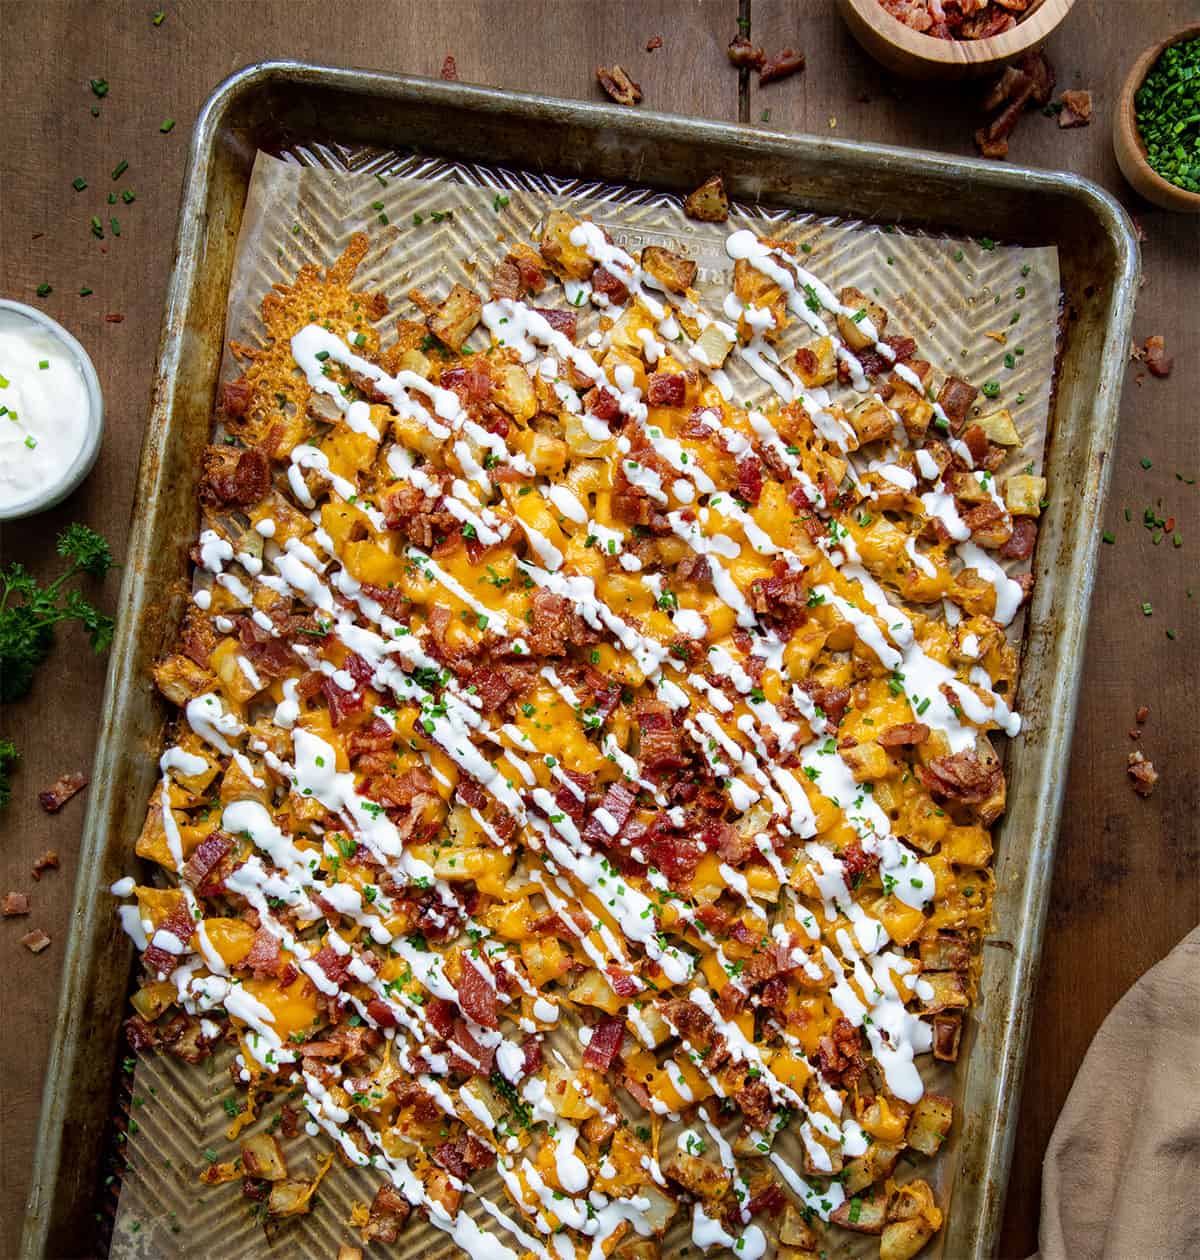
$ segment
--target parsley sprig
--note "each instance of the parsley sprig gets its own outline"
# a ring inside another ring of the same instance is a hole
[[[101,613],[77,590],[64,591],[65,584],[82,573],[101,579],[115,564],[108,542],[89,527],[73,523],[58,536],[57,553],[71,562],[70,567],[48,586],[42,588],[23,566],[15,563],[0,571],[0,701],[7,703],[23,697],[30,690],[36,668],[45,659],[54,640],[54,627],[62,621],[78,620],[87,630],[93,651],[100,653],[110,645],[114,627],[113,619]]]

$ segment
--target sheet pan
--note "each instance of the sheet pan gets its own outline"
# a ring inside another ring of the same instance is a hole
[[[259,149],[329,165],[370,160],[371,152],[406,148],[444,160],[530,172],[581,199],[603,181],[641,184],[651,190],[683,192],[718,168],[740,203],[1030,244],[1057,246],[1065,304],[1065,341],[1046,463],[1052,491],[1036,559],[1038,574],[1018,703],[1027,733],[1009,749],[1010,809],[998,838],[996,921],[960,1085],[964,1106],[955,1144],[950,1224],[931,1254],[983,1257],[992,1253],[1002,1209],[1023,1056],[1095,562],[1096,541],[1137,272],[1136,249],[1127,220],[1106,194],[1079,179],[821,139],[811,139],[381,74],[277,63],[243,70],[215,92],[196,127],[122,598],[122,618],[111,660],[94,783],[100,786],[89,806],[61,1006],[43,1106],[42,1129],[21,1255],[83,1255],[94,1212],[109,1221],[114,1204],[97,1173],[119,1068],[119,1033],[132,958],[101,889],[128,869],[165,717],[148,681],[147,667],[169,637],[186,597],[186,549],[195,527],[196,457],[209,432],[236,241],[254,158]],[[126,1211],[117,1255],[241,1254],[257,1227],[234,1227],[231,1196],[188,1211],[195,1202],[196,1132],[223,1129],[192,1090],[186,1123],[173,1123],[163,1104],[137,1110],[137,1127],[155,1131],[144,1158],[171,1159],[173,1175],[159,1178],[148,1208],[160,1228],[148,1231]],[[308,1254],[334,1254],[339,1231],[333,1214],[328,1225],[314,1229]],[[114,1093],[128,1107],[133,1089]]]

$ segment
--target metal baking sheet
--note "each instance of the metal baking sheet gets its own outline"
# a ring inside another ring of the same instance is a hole
[[[147,666],[169,638],[186,596],[186,549],[194,530],[197,456],[208,436],[238,234],[255,154],[261,150],[344,168],[383,151],[436,155],[442,162],[512,168],[582,199],[601,182],[641,184],[647,205],[661,192],[684,192],[718,168],[738,202],[784,216],[796,211],[1057,248],[1068,323],[1046,460],[1052,491],[1036,559],[1038,574],[1018,703],[1027,733],[1009,749],[1010,809],[998,837],[995,935],[989,940],[970,1053],[959,1074],[963,1111],[954,1142],[949,1221],[929,1255],[986,1256],[993,1250],[1002,1208],[1035,970],[1095,563],[1095,545],[1137,273],[1136,250],[1128,223],[1108,196],[1080,179],[861,145],[804,138],[394,76],[281,63],[243,70],[216,91],[197,124],[139,485],[138,508],[122,596],[123,616],[111,662],[94,782],[103,786],[90,803],[61,1005],[43,1105],[42,1129],[21,1255],[80,1255],[96,1208],[96,1180],[120,1057],[119,1032],[132,956],[99,889],[128,868],[166,716],[147,680]],[[128,1185],[145,1195],[143,1215],[122,1217],[121,1255],[246,1255],[261,1233],[236,1191],[200,1201],[194,1173],[208,1139],[222,1142],[223,1113],[194,1082],[190,1091],[134,1109],[140,1141]],[[351,1193],[331,1179],[322,1209],[279,1243],[313,1255],[334,1255]],[[170,1159],[168,1172],[144,1164]],[[212,1101],[224,1082],[212,1076]],[[127,1107],[134,1090],[118,1091]]]

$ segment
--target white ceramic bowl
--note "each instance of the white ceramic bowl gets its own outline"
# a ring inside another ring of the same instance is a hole
[[[55,505],[76,489],[93,467],[98,453],[104,426],[104,410],[102,393],[94,366],[87,352],[77,339],[56,321],[38,309],[17,301],[0,298],[0,311],[11,312],[30,321],[61,344],[75,362],[82,377],[88,398],[88,413],[83,444],[73,461],[63,470],[61,476],[40,488],[25,499],[6,507],[0,507],[0,521],[17,520],[40,512]]]

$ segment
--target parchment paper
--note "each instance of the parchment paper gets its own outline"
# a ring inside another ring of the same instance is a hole
[[[930,235],[739,204],[728,224],[700,224],[684,218],[677,196],[390,153],[315,147],[257,158],[241,228],[227,309],[226,341],[262,344],[261,299],[273,283],[290,282],[304,262],[327,266],[343,251],[353,231],[366,231],[372,241],[355,286],[383,292],[390,302],[384,330],[398,317],[420,317],[405,295],[414,287],[439,300],[456,281],[485,293],[492,267],[516,241],[527,241],[547,210],[559,204],[606,227],[615,242],[635,256],[644,244],[663,244],[696,260],[703,307],[717,317],[733,276],[723,241],[738,226],[811,246],[802,263],[834,289],[853,283],[889,311],[888,334],[910,334],[936,374],[1000,383],[998,397],[978,400],[984,413],[1007,406],[1024,441],[997,473],[998,480],[1031,464],[1040,470],[1048,428],[1057,340],[1059,281],[1057,251]],[[238,1146],[225,1140],[225,1100],[240,1100],[227,1074],[230,1051],[192,1069],[167,1056],[140,1059],[133,1084],[135,1126],[121,1146],[129,1161],[119,1200],[112,1254],[119,1257],[248,1258],[282,1255],[333,1260],[341,1243],[356,1243],[345,1223],[354,1200],[370,1202],[379,1176],[334,1164],[311,1215],[282,1224],[269,1239],[237,1182],[209,1189],[196,1180],[209,1157],[232,1159]],[[398,1260],[429,1260],[461,1254],[444,1233],[413,1220],[394,1247],[368,1250]],[[953,1135],[937,1159],[897,1167],[897,1179],[926,1176],[943,1208],[949,1208],[958,1159]],[[284,1144],[292,1176],[308,1176],[326,1144],[303,1137]],[[759,378],[731,358],[728,365],[738,402],[762,402],[768,391]],[[833,1230],[825,1250],[829,1257],[877,1254],[877,1241]],[[928,1089],[958,1097],[956,1071],[925,1056],[920,1063]],[[572,1028],[560,1027],[548,1041],[572,1065],[583,1053]],[[682,1221],[668,1236],[663,1256],[696,1253]],[[775,1146],[798,1170],[803,1164],[799,1139],[785,1132]],[[782,339],[782,356],[811,339],[811,332],[797,322]],[[477,1181],[475,1189],[504,1204],[503,1186],[494,1172]],[[580,310],[581,338],[597,324],[598,311]],[[227,349],[221,379],[232,379],[239,371]],[[488,1219],[471,1197],[463,1205],[483,1222]],[[936,1238],[922,1256],[940,1255]],[[1022,617],[1009,630],[1019,640]],[[662,1150],[674,1149],[668,1130]],[[971,1120],[959,1115],[954,1132]]]

